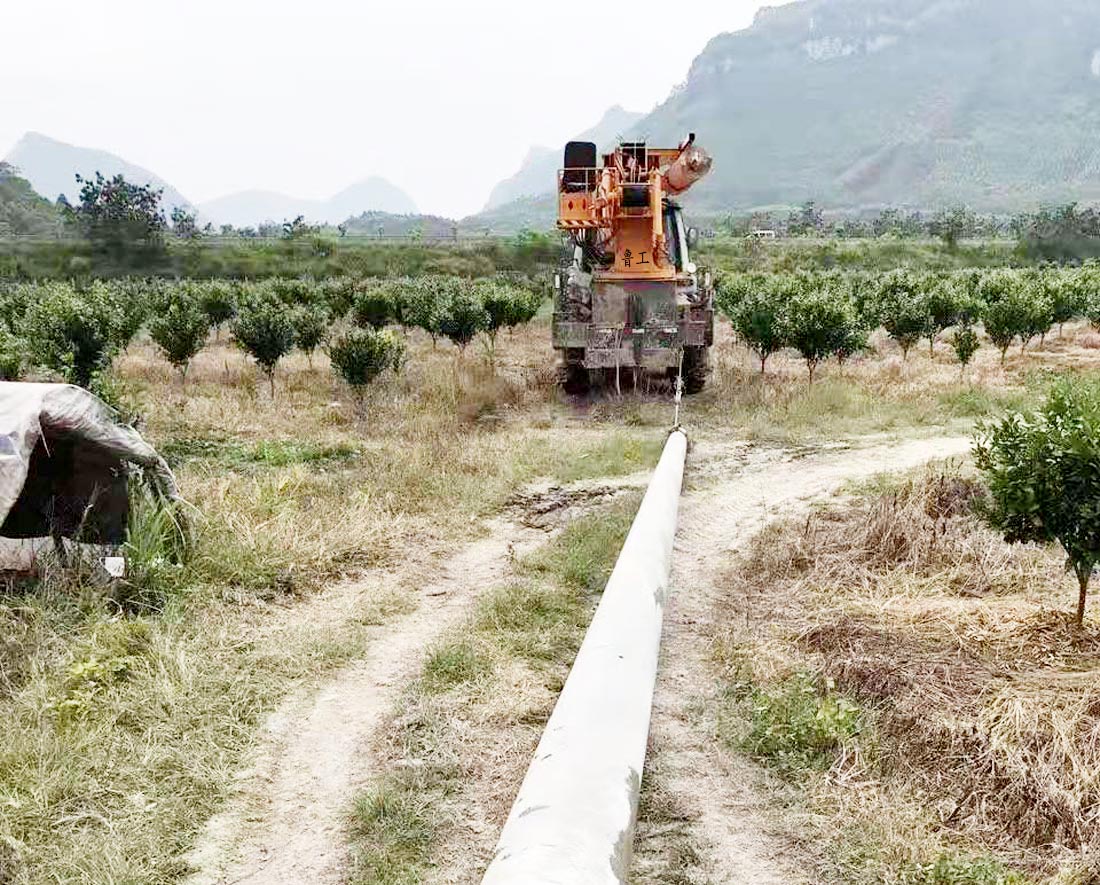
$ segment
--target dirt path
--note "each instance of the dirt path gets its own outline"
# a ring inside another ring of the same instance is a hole
[[[268,721],[252,766],[241,777],[240,792],[226,812],[213,818],[191,860],[201,871],[189,880],[192,885],[259,883],[266,885],[323,885],[341,882],[346,863],[344,820],[355,795],[374,775],[366,755],[371,736],[394,707],[401,689],[415,675],[434,639],[461,621],[480,593],[510,572],[512,560],[546,541],[546,530],[499,520],[490,523],[490,534],[441,564],[411,558],[405,574],[392,579],[407,583],[422,578],[417,609],[379,628],[365,658],[331,676],[321,687],[312,686],[290,697]],[[350,616],[354,610],[355,586],[303,605],[297,616],[325,620]]]
[[[648,473],[576,482],[563,487],[548,483],[534,484],[515,496],[507,508],[509,517],[488,521],[486,537],[442,561],[427,552],[412,552],[407,562],[394,572],[335,587],[290,609],[285,616],[319,631],[357,619],[365,597],[380,584],[410,588],[418,603],[413,611],[370,630],[367,655],[327,678],[322,685],[310,684],[290,696],[268,720],[250,764],[238,774],[238,789],[227,810],[211,819],[189,860],[199,871],[188,880],[189,885],[302,885],[326,885],[343,882],[347,864],[345,821],[356,795],[375,781],[379,773],[370,752],[378,732],[395,710],[401,692],[417,675],[431,645],[465,620],[478,597],[510,576],[515,561],[548,541],[573,516],[629,489],[646,485]]]
[[[667,615],[651,731],[651,757],[646,766],[654,771],[662,795],[682,814],[684,842],[694,849],[693,877],[709,883],[744,883],[786,885],[808,881],[796,862],[791,839],[773,818],[764,797],[763,774],[751,763],[717,749],[713,717],[715,680],[709,657],[718,619],[738,616],[723,605],[721,572],[729,567],[732,552],[770,520],[793,513],[853,480],[866,479],[880,472],[909,470],[930,460],[966,455],[970,442],[968,438],[941,438],[885,444],[877,441],[869,447],[808,454],[782,450],[747,451],[732,460],[726,446],[723,459],[734,464],[735,474],[723,477],[708,469],[701,482],[696,465],[705,465],[709,454],[705,446],[689,455],[688,490],[682,499],[672,578],[674,592]],[[660,866],[652,855],[667,848],[658,837],[651,846],[642,838],[636,848],[636,867],[646,881],[646,869]]]

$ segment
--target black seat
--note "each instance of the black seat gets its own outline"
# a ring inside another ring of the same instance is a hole
[[[587,142],[571,141],[566,144],[564,155],[564,164],[563,183],[566,191],[571,192],[587,191],[595,187],[595,181],[594,174],[588,171],[597,168],[597,148],[595,143]]]

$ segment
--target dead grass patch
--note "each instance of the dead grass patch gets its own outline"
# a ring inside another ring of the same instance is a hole
[[[872,491],[800,519],[772,526],[755,539],[737,564],[733,602],[750,613],[720,639],[716,654],[731,692],[730,722],[742,730],[772,704],[787,704],[771,716],[782,739],[820,727],[823,701],[834,689],[864,710],[870,730],[851,745],[832,747],[825,776],[806,774],[816,766],[797,764],[816,806],[830,810],[826,817],[837,881],[956,882],[1023,882],[988,853],[1036,877],[1081,876],[1100,849],[1100,693],[1100,629],[1076,630],[1067,611],[1072,595],[1060,556],[1053,550],[1007,545],[974,513],[982,491],[963,471],[940,469]],[[789,694],[808,678],[818,689]],[[956,855],[970,858],[957,869]]]
[[[514,797],[636,510],[640,496],[633,494],[597,512],[571,521],[559,536],[518,563],[513,581],[486,590],[470,621],[428,653],[420,678],[407,691],[380,750],[388,774],[361,799],[353,813],[353,883],[476,881],[487,864]],[[402,816],[385,818],[378,810],[387,805],[400,809],[418,808],[414,829]],[[424,834],[411,861],[404,848],[410,828]],[[402,878],[383,875],[391,857],[401,858]]]

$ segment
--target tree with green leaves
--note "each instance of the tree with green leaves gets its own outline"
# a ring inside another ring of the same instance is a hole
[[[81,186],[79,203],[70,208],[68,219],[82,237],[89,241],[99,258],[113,265],[127,267],[148,267],[165,255],[164,236],[167,224],[161,204],[162,191],[150,186],[131,184],[121,174],[109,179],[97,172],[94,179],[75,178]]]
[[[396,306],[394,287],[386,282],[366,281],[356,289],[352,305],[352,314],[355,324],[363,328],[381,329],[395,320]]]
[[[233,335],[238,344],[250,354],[268,377],[272,398],[275,393],[274,374],[278,361],[294,347],[295,332],[288,308],[270,289],[261,288],[254,291],[239,305],[237,314],[231,325]]]
[[[202,285],[199,297],[199,306],[208,318],[212,327],[219,333],[221,326],[233,318],[236,312],[236,306],[237,298],[235,289],[232,283],[222,280],[213,280]]]
[[[0,381],[17,381],[21,379],[26,365],[27,357],[27,343],[20,338],[0,327]]]
[[[786,345],[785,332],[785,311],[793,293],[787,277],[775,277],[769,283],[745,292],[720,288],[716,299],[719,307],[729,319],[735,331],[760,361],[760,374],[765,375],[767,360]]]
[[[1096,386],[1062,381],[1054,386],[1044,406],[1034,415],[1013,414],[994,424],[980,428],[975,447],[975,459],[988,484],[990,493],[989,517],[1010,542],[1060,543],[1067,556],[1067,569],[1075,574],[1078,586],[1077,624],[1083,623],[1091,574],[1100,559],[1100,391]]]
[[[511,328],[529,321],[537,310],[537,305],[530,293],[499,279],[483,279],[473,284],[473,295],[481,304],[485,312],[485,322],[482,329],[490,364],[494,372],[496,364],[496,347],[498,332],[503,328]]]
[[[398,372],[403,362],[405,351],[405,340],[388,330],[378,330],[369,328],[352,328],[333,344],[329,352],[333,368],[351,388],[357,400],[357,408],[361,411],[366,389],[381,373],[388,369]]]
[[[980,338],[969,323],[959,324],[954,333],[951,342],[956,358],[960,365],[960,372],[964,373],[967,367],[980,347]]]
[[[880,282],[879,293],[881,321],[888,334],[898,343],[906,360],[910,350],[927,332],[930,323],[928,305],[919,279],[908,270],[898,270],[886,274]]]
[[[446,288],[445,299],[441,305],[439,325],[440,333],[457,345],[461,354],[478,333],[488,328],[489,313],[468,282],[454,277]]]
[[[149,334],[168,360],[180,373],[181,381],[185,381],[190,362],[205,344],[210,328],[210,318],[202,308],[198,288],[186,282],[171,287],[154,302],[148,324]]]
[[[984,275],[978,286],[979,297],[983,305],[983,321],[986,334],[1001,353],[1001,364],[1004,365],[1008,349],[1017,336],[1025,336],[1031,319],[1031,303],[1018,273],[1007,270],[997,270]]]
[[[931,273],[925,279],[922,287],[924,291],[924,303],[927,325],[926,333],[930,346],[930,358],[935,356],[935,342],[938,336],[957,322],[960,311],[960,297],[951,278]]]
[[[108,368],[114,356],[124,344],[125,317],[118,298],[106,284],[97,281],[79,291],[69,284],[51,282],[25,312],[19,332],[33,347],[33,357],[37,363],[58,373],[67,381],[88,388],[96,375]]]
[[[1049,281],[1043,274],[1026,276],[1022,281],[1022,295],[1026,303],[1026,314],[1021,331],[1021,353],[1025,350],[1028,343],[1035,337],[1040,337],[1040,347],[1054,324],[1054,303],[1048,291]]]
[[[295,343],[297,347],[307,355],[308,365],[312,368],[312,357],[315,350],[323,345],[329,332],[329,319],[327,311],[323,305],[315,304],[302,304],[293,309],[291,313],[291,319],[294,329]]]
[[[784,313],[784,338],[788,345],[796,349],[806,361],[811,385],[813,383],[817,366],[825,359],[836,354],[857,322],[851,304],[844,298],[829,290],[815,291],[804,284],[797,293],[790,298]]]

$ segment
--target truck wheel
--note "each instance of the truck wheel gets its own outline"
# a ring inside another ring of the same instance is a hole
[[[562,369],[562,387],[567,394],[578,396],[586,395],[590,391],[591,382],[589,371],[581,365],[569,364]]]
[[[683,369],[684,391],[688,394],[697,394],[704,389],[710,371],[709,358],[709,348],[703,347],[689,347],[684,349],[683,362]]]

